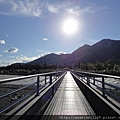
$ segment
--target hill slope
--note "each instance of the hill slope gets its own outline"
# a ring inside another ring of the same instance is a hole
[[[50,54],[49,54],[40,58],[37,59],[28,63],[29,64],[35,65],[36,64],[45,64],[43,63],[50,64],[60,64],[64,63],[64,59],[65,59],[70,55],[68,54],[62,54],[60,55],[52,53]]]
[[[100,41],[90,46],[91,45],[85,45],[79,48],[72,53],[70,54],[65,54],[59,55],[52,53],[53,54],[49,54],[45,56],[35,60],[31,62],[28,63],[31,64],[41,64],[45,63],[50,64],[74,64],[74,63],[79,61],[92,62],[100,61],[101,62],[110,61],[119,62],[120,60],[120,40],[119,40],[104,39]]]

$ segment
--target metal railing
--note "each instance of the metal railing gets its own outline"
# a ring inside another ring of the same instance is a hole
[[[78,76],[78,78],[88,85],[90,87],[96,91],[100,94],[105,98],[111,101],[111,97],[113,101],[113,98],[120,106],[120,77],[118,76],[116,76],[101,74],[86,72],[76,71],[70,71],[74,74]],[[117,83],[118,81],[119,85],[114,84],[110,83],[111,80]]]
[[[21,81],[22,83],[22,81],[27,79],[28,80],[28,84],[26,85],[21,85],[23,86],[19,88],[19,87],[16,89],[9,92],[0,94],[0,100],[4,99],[4,98],[8,97],[7,100],[11,97],[9,96],[16,95],[11,99],[12,101],[13,102],[9,104],[4,106],[5,107],[0,108],[0,114],[4,114],[4,113],[9,111],[10,110],[16,105],[32,95],[35,94],[35,97],[39,95],[40,94],[40,90],[42,91],[44,90],[56,80],[58,80],[56,79],[64,73],[65,72],[59,71],[55,72],[51,72],[47,73],[39,74],[24,76],[13,78],[6,79],[0,80],[0,84],[5,86],[6,82],[8,85],[8,83],[16,81]],[[17,93],[23,91],[21,90],[25,90],[28,89],[28,93],[23,96],[17,96]],[[29,84],[29,80],[30,78],[34,78],[36,81],[32,83]],[[8,101],[5,102],[7,103],[10,101],[6,102]],[[6,89],[8,88],[3,88]],[[13,82],[12,84],[14,84]],[[2,102],[1,103],[2,105]]]

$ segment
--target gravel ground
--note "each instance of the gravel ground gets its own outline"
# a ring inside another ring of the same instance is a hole
[[[14,101],[19,99],[27,94],[31,91],[35,89],[34,85],[33,87],[30,87],[16,93],[10,95],[4,98],[0,99],[0,110],[4,108],[5,106],[10,104],[14,102]],[[0,95],[7,93],[22,87],[24,85],[19,85],[5,84],[0,84]]]

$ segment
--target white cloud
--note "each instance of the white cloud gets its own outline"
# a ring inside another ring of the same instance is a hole
[[[11,48],[3,52],[15,53],[18,52],[19,49],[14,47]]]
[[[0,57],[4,56],[0,54]]]
[[[96,4],[94,4],[92,3],[87,6],[83,8],[79,8],[81,7],[77,5],[70,5],[69,3],[65,2],[62,4],[58,3],[50,4],[52,3],[48,1],[46,2],[47,1],[33,0],[0,0],[0,5],[4,5],[5,6],[4,8],[6,9],[1,9],[0,12],[0,14],[13,15],[19,15],[17,16],[21,15],[28,16],[41,17],[45,13],[46,9],[51,13],[61,13],[66,14],[68,13],[73,15],[77,15],[77,16],[81,14],[86,13],[92,14],[98,12],[102,10],[104,10],[108,7],[104,6],[100,6]]]
[[[43,56],[45,55],[43,54],[33,57],[28,57],[24,55],[16,56],[18,57],[12,56],[11,57],[10,55],[9,60],[0,60],[0,66],[6,66],[16,63],[26,63],[34,60]],[[10,58],[11,58],[11,59],[10,60]]]
[[[41,50],[34,50],[37,52],[45,52],[47,51]]]
[[[79,15],[79,11],[77,11],[73,9],[67,9],[66,11],[71,14],[79,16],[77,15]]]
[[[49,39],[47,38],[43,38],[44,41],[47,41]]]
[[[54,52],[54,53],[59,55],[64,54],[66,54],[66,52]]]
[[[22,54],[16,57],[14,56],[9,56],[9,60],[0,60],[0,66],[6,66],[16,63],[26,63],[34,60],[40,58],[49,54],[54,53],[59,55],[62,54],[66,54],[66,52],[47,52],[43,54],[41,54],[36,56],[30,57],[23,55]],[[11,59],[10,60],[10,58],[11,58]]]
[[[108,9],[107,6],[103,5],[104,6],[100,6],[96,4],[90,4],[90,5],[86,7],[83,9],[82,8],[82,13],[87,13],[94,14],[100,12],[101,12]]]
[[[60,6],[56,5],[52,5],[48,4],[47,8],[49,9],[47,10],[53,13],[58,13],[58,12],[60,8]]]
[[[12,6],[12,10],[16,13],[23,14],[21,15],[34,16],[38,17],[41,15],[42,9],[41,11],[41,6],[40,2],[36,1],[38,0],[30,1],[31,0],[21,1],[16,2],[12,0],[10,1],[12,2],[10,2]]]
[[[0,60],[0,66],[6,66],[16,63],[20,63],[20,61],[16,60],[8,60],[10,61],[6,60]]]
[[[24,55],[20,54],[22,55],[16,57],[16,59],[22,62],[29,62],[34,60],[38,58],[36,57],[28,57]]]
[[[67,53],[62,51],[58,52],[49,52],[42,50],[36,50],[34,51],[40,52],[44,52],[44,54],[40,54],[39,57],[42,57],[48,54],[54,53],[60,55],[61,54],[65,54]]]
[[[8,11],[5,11],[1,12],[3,11],[0,12],[1,14],[14,15],[19,15],[32,16],[39,17],[42,13],[42,11],[41,6],[42,8],[41,2],[40,2],[37,0],[31,1],[33,0],[24,0],[26,1],[19,0],[15,1],[17,0],[7,0],[9,1],[5,0],[7,1],[1,1],[0,3],[4,3],[5,6],[6,4]]]
[[[41,54],[37,56],[29,57],[26,56],[21,54],[21,55],[16,57],[16,59],[22,63],[25,62],[29,62],[44,56],[50,53],[43,53],[45,54]]]
[[[25,62],[29,62],[42,57],[47,55],[51,53],[54,53],[52,52],[48,52],[35,56],[31,57],[27,57],[27,56],[21,54],[21,55],[16,57],[16,59],[22,63]]]
[[[80,6],[75,6],[68,8],[70,7],[66,8],[66,12],[69,14],[76,15],[77,16],[85,14],[94,14],[105,10],[108,9],[107,6],[100,6],[96,4],[91,4],[83,8],[80,8]]]
[[[5,44],[5,41],[4,40],[0,40],[0,44]]]

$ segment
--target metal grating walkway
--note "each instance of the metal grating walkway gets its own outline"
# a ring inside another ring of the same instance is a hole
[[[71,74],[69,73],[71,72],[67,72],[67,73],[64,78],[60,86],[54,96],[47,108],[44,114],[45,115],[95,115],[94,111],[93,110],[83,94],[82,93],[81,91],[74,80]]]

